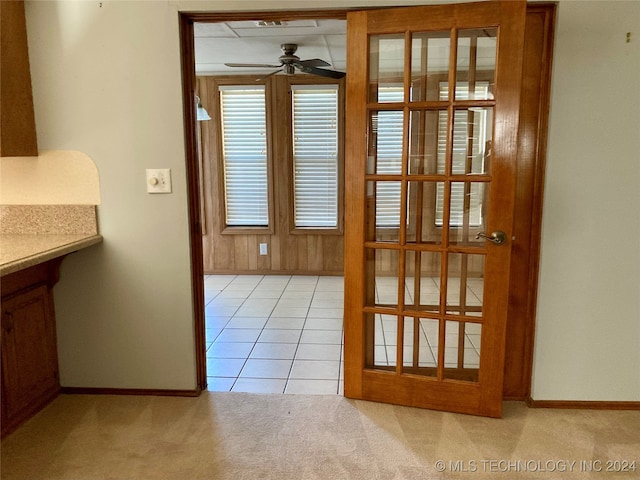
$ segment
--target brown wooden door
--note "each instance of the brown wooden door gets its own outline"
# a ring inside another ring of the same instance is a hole
[[[507,1],[362,11],[348,14],[348,45],[345,225],[345,393],[346,397],[497,417],[501,415],[506,323],[513,220],[518,117],[526,2]]]

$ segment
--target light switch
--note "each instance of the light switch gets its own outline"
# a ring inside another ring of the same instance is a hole
[[[147,191],[149,193],[172,193],[171,178],[171,169],[146,169]]]

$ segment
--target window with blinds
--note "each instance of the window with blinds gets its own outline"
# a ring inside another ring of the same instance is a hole
[[[294,222],[296,228],[338,228],[338,85],[291,85],[292,109],[292,129],[294,184]]]
[[[224,166],[224,193],[226,225],[236,227],[265,227],[269,226],[267,159],[267,145],[265,91],[265,86],[219,86],[221,116],[222,150]]]

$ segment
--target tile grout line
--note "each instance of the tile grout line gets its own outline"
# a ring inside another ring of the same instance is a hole
[[[257,341],[257,337],[255,342],[253,342],[253,346],[249,352],[245,357],[242,365],[234,379],[228,391],[231,392],[233,388],[236,384],[240,376],[240,374],[244,368],[251,352],[255,348],[255,344]],[[258,282],[252,289],[250,293],[246,296],[242,302],[237,308],[235,312],[230,316],[229,320],[223,328],[221,334],[225,330],[227,326],[235,316],[237,312],[257,287],[260,282]],[[234,280],[236,280],[240,275],[236,275],[227,286],[225,290],[230,287]]]
[[[247,354],[245,360],[234,381],[229,391],[233,391],[233,389],[237,383],[240,378],[241,374],[245,367],[249,359],[251,354],[255,348],[257,343],[269,320],[273,311],[278,302],[277,301],[268,315],[266,320],[258,335],[253,343],[253,346]],[[260,280],[246,297],[244,301],[248,300],[251,295],[265,278],[265,275],[262,275]],[[289,277],[289,282],[287,282],[287,286],[290,281],[292,277]],[[278,301],[281,299],[282,293],[281,293]],[[234,314],[231,319],[236,315]]]
[[[285,383],[283,394],[286,392],[291,376],[293,370],[293,366],[295,362],[295,358],[298,351],[304,330],[313,301],[317,287],[319,279],[317,276],[316,279],[312,295],[307,308],[307,312],[305,315],[298,340],[294,353],[294,355]]]

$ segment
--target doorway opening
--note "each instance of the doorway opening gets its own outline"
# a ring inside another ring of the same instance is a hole
[[[518,137],[518,166],[515,234],[521,242],[513,252],[513,268],[511,273],[503,399],[521,400],[528,399],[530,386],[540,232],[548,108],[555,7],[551,4],[537,4],[527,7],[524,77],[520,109],[521,127]],[[199,162],[198,127],[194,110],[185,108],[185,118],[191,235],[197,357],[199,387],[205,390],[207,381],[205,323],[205,283],[208,279],[203,268],[202,221],[200,205],[201,166]],[[194,23],[249,20],[261,17],[270,20],[321,18],[345,18],[347,10],[328,12],[300,12],[184,13],[180,15],[183,66],[184,104],[189,106],[198,92],[195,69],[194,38]]]
[[[282,13],[275,19],[255,12],[193,22],[196,97],[212,121],[198,121],[196,125],[200,202],[200,230],[202,235],[206,382],[209,390],[294,393],[341,393],[343,245],[343,166],[344,86],[340,72],[346,69],[346,15],[345,11],[308,15]],[[277,70],[282,45],[288,46],[284,55],[290,57],[293,44],[300,59],[294,72]]]

